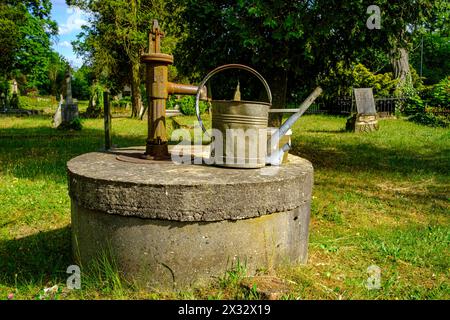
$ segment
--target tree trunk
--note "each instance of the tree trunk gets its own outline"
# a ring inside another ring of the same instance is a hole
[[[132,79],[131,84],[132,116],[133,118],[138,116],[142,107],[142,102],[140,86],[140,76],[139,67],[140,67],[139,63],[133,62],[132,65]]]
[[[273,77],[269,82],[272,94],[272,109],[284,109],[286,106],[287,84],[288,79],[286,70],[281,70],[275,73]],[[277,127],[281,126],[283,114],[281,113],[270,113],[269,116],[269,126],[273,127]]]
[[[394,77],[399,80],[397,87],[402,89],[406,84],[410,84],[411,80],[409,62],[409,54],[406,48],[399,48],[393,52],[391,60],[394,72]]]

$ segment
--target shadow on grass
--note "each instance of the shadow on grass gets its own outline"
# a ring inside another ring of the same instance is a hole
[[[18,178],[25,178],[29,179],[42,178],[59,182],[66,182],[66,163],[72,158],[85,153],[91,152],[102,151],[104,147],[104,132],[100,129],[84,129],[80,131],[61,131],[42,126],[43,127],[23,128],[24,129],[12,128],[4,129],[0,130],[0,172],[11,174]],[[124,147],[142,145],[145,143],[145,138],[137,136],[129,136],[119,135],[113,137],[112,141],[115,146]]]
[[[322,129],[324,130],[306,130],[306,132],[315,133],[347,133],[349,132],[344,129],[334,130],[326,130]]]
[[[71,244],[70,227],[68,226],[63,228],[54,230],[36,233],[32,235],[17,239],[0,241],[0,284],[6,286],[19,287],[22,285],[27,285],[34,284],[38,286],[58,282],[64,282],[69,275],[66,273],[67,267],[73,263],[71,255]]]
[[[379,174],[391,174],[400,173],[406,177],[413,174],[421,173],[442,175],[447,176],[450,171],[450,150],[446,149],[442,150],[437,150],[432,153],[422,154],[419,152],[405,148],[400,149],[394,148],[379,147],[374,144],[363,143],[357,144],[339,143],[331,146],[323,144],[320,138],[312,139],[308,136],[308,141],[300,144],[298,139],[294,139],[291,153],[298,155],[311,161],[316,169],[326,169],[347,172],[376,172]]]
[[[104,130],[84,128],[82,131],[64,132],[47,127],[21,128],[0,129],[0,171],[10,173],[19,178],[35,178],[40,176],[51,177],[61,182],[66,175],[66,162],[76,156],[84,153],[102,150],[104,143]],[[294,137],[291,153],[301,156],[311,161],[316,169],[341,170],[345,172],[358,172],[399,173],[405,176],[420,173],[447,175],[450,170],[450,149],[437,150],[424,154],[408,148],[379,147],[374,143],[350,143],[346,141],[331,145],[323,141],[323,137],[309,137],[302,143],[298,137]],[[113,137],[113,143],[119,147],[124,147],[144,145],[145,138],[136,136],[118,135]],[[340,130],[317,130],[313,132],[339,133],[345,133]]]

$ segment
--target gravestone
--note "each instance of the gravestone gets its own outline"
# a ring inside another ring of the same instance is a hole
[[[65,79],[66,81],[66,101],[64,105],[62,107],[62,122],[68,124],[70,124],[73,120],[79,116],[78,109],[77,101],[72,98],[71,81],[71,77],[70,70],[67,70]]]
[[[375,101],[373,95],[372,88],[355,88],[354,91],[355,98],[357,110],[357,113],[347,120],[347,130],[358,132],[369,132],[378,130],[378,116],[376,110]]]
[[[61,93],[60,97],[60,101],[57,108],[55,115],[53,117],[53,126],[54,128],[58,128],[61,125],[62,121],[62,113],[63,97]]]

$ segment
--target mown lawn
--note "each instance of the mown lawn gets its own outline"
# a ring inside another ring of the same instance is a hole
[[[309,260],[307,265],[267,271],[292,282],[292,291],[283,297],[289,299],[450,299],[450,293],[450,130],[429,128],[398,119],[380,120],[380,131],[369,134],[344,133],[345,118],[325,116],[303,116],[294,128],[292,152],[311,161],[315,169],[315,178],[310,230]],[[114,271],[101,268],[94,273],[82,275],[83,289],[70,291],[65,288],[67,267],[73,263],[70,254],[70,201],[67,193],[66,162],[76,155],[101,149],[103,145],[103,120],[83,120],[84,129],[79,132],[62,132],[51,128],[51,119],[47,116],[20,118],[2,116],[0,120],[0,299],[7,299],[8,294],[13,293],[15,299],[55,298],[59,299],[100,298],[177,298],[200,299],[256,298],[239,286],[246,270],[232,270],[219,281],[209,286],[177,293],[142,291],[124,282]],[[145,144],[146,122],[121,118],[113,120],[113,143],[121,147]],[[368,276],[367,268],[373,264],[381,268],[381,289],[369,290],[365,287]],[[169,131],[181,125],[194,125],[194,117],[178,118],[178,123],[168,120]],[[42,289],[58,285],[58,293],[45,296]]]

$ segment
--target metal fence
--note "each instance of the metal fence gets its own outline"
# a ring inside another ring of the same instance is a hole
[[[356,106],[355,99],[350,96],[343,96],[335,99],[329,100],[317,99],[315,103],[304,113],[308,114],[324,114],[347,115],[356,112]],[[400,105],[400,102],[405,98],[397,97],[378,97],[374,98],[377,112],[380,117],[384,117],[393,116]]]

